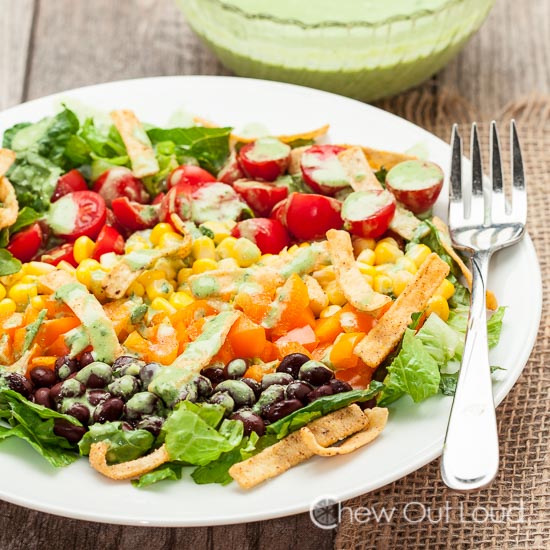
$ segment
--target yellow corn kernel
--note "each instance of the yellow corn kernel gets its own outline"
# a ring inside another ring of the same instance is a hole
[[[426,245],[422,244],[416,244],[412,246],[407,250],[406,257],[410,258],[416,264],[417,268],[423,263],[431,252],[430,248]]]
[[[449,316],[449,307],[446,299],[442,296],[438,295],[434,295],[429,299],[425,313],[428,316],[433,313],[437,314],[443,321],[447,321]]]
[[[166,278],[165,274],[162,270],[154,269],[144,271],[140,276],[139,276],[137,280],[146,287],[151,283],[156,280],[161,280]]]
[[[306,248],[310,246],[310,243],[306,241],[304,242],[303,242],[299,244],[299,248]]]
[[[373,285],[373,289],[378,293],[387,294],[391,293],[393,289],[393,285],[392,280],[388,275],[383,274],[379,274],[374,277]]]
[[[389,275],[393,270],[394,272],[395,268],[394,264],[389,263],[385,263],[383,264],[374,266],[374,271],[376,275],[379,274],[384,274]]]
[[[61,260],[57,265],[57,269],[63,270],[71,275],[75,276],[76,272],[75,267],[68,262],[64,260]]]
[[[174,288],[167,280],[163,278],[164,279],[156,279],[145,285],[145,290],[147,295],[150,300],[153,300],[158,297],[167,298],[173,292]]]
[[[185,240],[183,236],[172,231],[164,233],[160,236],[158,244],[158,248],[172,248],[182,246]]]
[[[218,269],[228,270],[232,270],[239,269],[239,265],[235,259],[233,258],[225,258],[218,261]]]
[[[37,310],[41,310],[45,308],[46,306],[46,300],[45,296],[41,295],[36,295],[38,296],[35,296],[30,299],[30,303],[33,308]]]
[[[168,223],[157,223],[153,228],[150,234],[149,239],[153,245],[158,245],[160,241],[161,236],[166,233],[170,233],[174,231],[173,227]]]
[[[320,313],[319,317],[322,318],[326,318],[331,316],[337,313],[342,309],[339,305],[332,304],[323,309]]]
[[[169,301],[162,297],[157,297],[152,300],[150,305],[153,310],[167,313],[169,315],[176,313],[176,308],[171,305]]]
[[[295,244],[288,248],[288,253],[293,254],[295,254],[299,249],[298,245]]]
[[[95,247],[95,243],[92,239],[84,235],[77,238],[74,243],[73,255],[76,262],[79,263],[85,259],[91,258]]]
[[[92,272],[102,269],[100,263],[93,259],[84,259],[79,265],[76,269],[75,273],[77,280],[90,289],[91,277]]]
[[[238,240],[234,237],[230,236],[231,237],[227,237],[220,242],[216,248],[216,256],[221,259],[225,258],[232,257],[234,249],[235,244]]]
[[[375,263],[376,259],[376,255],[373,249],[368,248],[359,253],[357,257],[357,261],[369,265],[373,266]]]
[[[38,295],[37,285],[30,283],[17,283],[11,287],[8,292],[8,297],[14,301],[17,305],[28,303],[29,299],[33,297]]]
[[[387,243],[392,245],[393,246],[399,247],[397,240],[392,237],[386,237],[384,238],[379,240],[377,244],[382,243]]]
[[[182,309],[194,302],[194,298],[188,293],[183,291],[179,291],[171,294],[169,299],[169,303],[176,309]]]
[[[143,285],[139,282],[138,281],[134,281],[130,286],[127,291],[127,295],[132,296],[132,295],[140,297],[143,297],[145,294],[145,289]]]
[[[409,271],[405,270],[401,270],[391,274],[392,283],[393,287],[393,294],[398,297],[403,291],[408,284],[414,277]]]
[[[376,243],[374,239],[369,238],[357,237],[352,237],[352,243],[354,254],[357,258],[360,254],[360,253],[366,250],[374,250]]]
[[[33,275],[24,275],[20,280],[19,282],[21,283],[30,284],[36,283],[37,279],[37,277]]]
[[[455,290],[455,286],[448,279],[444,279],[443,281],[435,292],[434,295],[438,296],[442,296],[445,300],[449,300],[454,294]]]
[[[329,283],[324,289],[327,296],[329,300],[330,304],[338,305],[339,306],[343,306],[347,301],[344,294],[337,281],[333,281]]]
[[[258,246],[251,241],[245,238],[238,238],[234,245],[233,253],[231,256],[236,260],[240,267],[248,267],[259,261],[261,257],[261,252]]]
[[[231,229],[226,223],[218,221],[209,221],[201,224],[200,228],[205,228],[212,233],[214,242],[215,244],[219,244],[223,240],[231,235]]]
[[[175,260],[166,258],[161,258],[155,262],[154,267],[155,270],[163,271],[165,279],[171,280],[175,279],[178,271],[177,266]]]
[[[23,265],[23,270],[25,274],[30,275],[41,276],[49,273],[55,271],[56,267],[50,264],[44,262],[36,261],[31,261]]]
[[[400,269],[401,269],[405,270],[414,275],[417,271],[418,269],[414,261],[408,257],[407,256],[403,256],[396,262],[396,266]]]
[[[192,270],[192,274],[199,274],[208,271],[214,270],[218,268],[218,265],[216,261],[208,258],[205,258],[197,260],[193,263]]]
[[[331,282],[336,280],[335,270],[333,265],[330,265],[313,272],[312,276],[318,281],[320,285],[324,288]]]
[[[2,283],[0,283],[0,301],[2,301],[6,296],[6,289]]]
[[[202,259],[206,258],[214,260],[216,257],[216,250],[215,245],[213,240],[206,236],[203,236],[198,238],[193,241],[191,250],[193,255],[195,259]]]
[[[395,263],[399,258],[403,256],[403,252],[399,249],[397,245],[388,240],[384,239],[381,241],[379,241],[374,250],[375,256],[375,265],[379,265],[387,263]],[[395,242],[393,238],[391,240]]]
[[[152,249],[151,242],[142,235],[136,234],[132,234],[128,239],[125,244],[125,253],[130,253],[136,251],[147,249]]]
[[[17,307],[15,301],[9,298],[5,298],[0,301],[0,317],[8,317],[12,315],[16,311]]]
[[[363,275],[374,276],[377,274],[377,270],[374,266],[366,264],[362,262],[356,261],[356,265],[359,270]]]
[[[180,285],[184,284],[187,280],[189,276],[193,274],[193,272],[192,268],[188,268],[184,267],[179,270],[177,276],[177,281],[178,285]]]

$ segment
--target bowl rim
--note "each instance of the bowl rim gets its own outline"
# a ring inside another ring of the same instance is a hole
[[[205,0],[216,5],[224,10],[240,16],[251,21],[267,21],[283,25],[294,26],[306,29],[345,28],[363,27],[368,28],[376,28],[403,21],[413,21],[425,17],[434,16],[447,10],[452,7],[464,4],[469,0],[447,0],[443,4],[436,8],[424,8],[407,15],[403,15],[397,14],[379,21],[363,21],[359,20],[351,22],[333,21],[329,20],[311,24],[292,18],[283,18],[262,13],[258,13],[252,14],[241,8],[233,4],[229,4],[224,0]],[[185,0],[179,2],[184,12]],[[487,0],[488,4],[493,5],[496,0]]]

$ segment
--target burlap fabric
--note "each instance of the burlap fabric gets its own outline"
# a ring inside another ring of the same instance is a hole
[[[400,549],[413,548],[550,549],[550,464],[548,439],[550,412],[550,316],[547,309],[550,289],[550,194],[550,97],[530,97],[506,107],[497,117],[503,124],[513,117],[518,123],[529,187],[529,232],[535,244],[542,272],[544,298],[542,319],[536,344],[522,376],[497,410],[500,439],[501,463],[498,478],[489,488],[469,495],[459,494],[447,489],[441,480],[437,460],[414,473],[381,489],[346,502],[351,508],[366,507],[396,511],[390,521],[343,521],[336,536],[336,547],[343,549]],[[380,103],[380,107],[407,118],[448,141],[453,121],[462,124],[463,136],[469,136],[469,124],[477,118],[475,109],[448,91],[439,90],[434,101],[433,89],[428,95],[428,86]],[[484,148],[487,152],[488,124],[481,124]]]

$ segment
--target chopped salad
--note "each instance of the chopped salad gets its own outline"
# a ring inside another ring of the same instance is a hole
[[[182,467],[191,467],[195,483],[229,483],[234,479],[247,489],[315,455],[328,456],[350,452],[376,438],[384,429],[390,404],[405,396],[419,402],[439,393],[453,395],[469,309],[469,270],[452,248],[445,223],[430,213],[443,185],[443,170],[431,161],[356,145],[326,143],[327,126],[299,135],[244,138],[199,119],[194,127],[162,128],[144,124],[129,110],[113,111],[109,125],[83,119],[65,107],[57,114],[34,123],[18,123],[4,133],[0,159],[0,439],[22,438],[54,466],[65,466],[86,455],[93,469],[112,479],[131,479],[138,487],[181,477]],[[488,292],[490,344],[497,345],[504,311]]]

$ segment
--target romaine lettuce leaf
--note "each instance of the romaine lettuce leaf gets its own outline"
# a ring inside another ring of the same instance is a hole
[[[497,345],[499,341],[502,328],[503,319],[506,308],[501,306],[490,317],[487,322],[488,343],[489,349]]]
[[[436,360],[440,367],[446,365],[448,361],[455,359],[460,359],[463,350],[465,333],[461,331],[456,330],[435,314],[431,314],[422,327],[416,334],[416,338],[420,339],[426,351]]]
[[[8,250],[4,249],[0,249],[0,277],[9,275],[17,273],[21,270],[22,265],[20,261],[14,257]]]
[[[177,481],[181,479],[182,473],[182,466],[175,463],[167,463],[143,475],[138,479],[132,481],[132,485],[138,488],[144,488],[160,481],[167,480]]]

